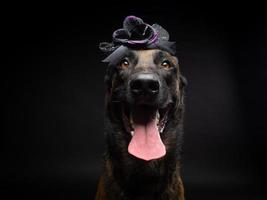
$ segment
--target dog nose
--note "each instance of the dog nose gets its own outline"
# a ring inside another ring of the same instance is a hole
[[[144,95],[156,96],[159,92],[159,82],[155,75],[151,74],[138,74],[130,83],[130,89],[133,95],[137,96]]]

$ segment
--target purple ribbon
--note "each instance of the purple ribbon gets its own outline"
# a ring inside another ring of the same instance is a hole
[[[114,31],[113,36],[113,42],[132,46],[133,45],[148,45],[156,42],[158,38],[158,34],[156,30],[151,26],[150,25],[143,22],[143,20],[134,16],[130,16],[126,17],[123,23],[123,28],[118,30]]]
[[[125,18],[123,24],[123,28],[117,30],[113,32],[112,39],[113,39],[112,43],[108,43],[104,42],[100,44],[99,48],[104,52],[112,53],[102,62],[108,62],[111,64],[122,57],[124,52],[127,48],[140,49],[140,48],[145,49],[151,49],[156,48],[164,50],[174,55],[175,53],[175,42],[169,42],[169,35],[167,31],[158,24],[153,24],[152,26],[148,24],[143,22],[143,20],[137,17],[133,16],[129,16]]]

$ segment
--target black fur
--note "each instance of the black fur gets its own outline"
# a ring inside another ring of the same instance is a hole
[[[179,193],[177,180],[180,175],[180,159],[183,129],[184,95],[184,86],[186,82],[185,78],[180,74],[178,63],[175,63],[172,56],[163,51],[156,52],[154,61],[155,67],[149,69],[151,72],[156,74],[161,84],[159,96],[152,104],[162,108],[168,103],[172,102],[172,106],[169,114],[167,123],[164,131],[161,135],[162,140],[166,147],[167,152],[164,157],[156,160],[148,161],[141,160],[129,154],[127,150],[131,137],[126,131],[122,119],[123,106],[130,106],[135,103],[129,92],[129,82],[134,74],[143,72],[144,68],[137,68],[138,62],[134,60],[139,58],[129,58],[133,52],[129,51],[126,55],[128,55],[127,59],[131,59],[132,66],[129,66],[129,69],[121,69],[119,60],[115,66],[109,66],[106,76],[107,89],[105,115],[105,131],[107,143],[107,151],[104,157],[105,164],[104,173],[104,185],[106,193],[106,199],[113,200],[111,199],[137,200],[178,199]],[[159,65],[165,58],[170,61],[170,69],[162,69]]]

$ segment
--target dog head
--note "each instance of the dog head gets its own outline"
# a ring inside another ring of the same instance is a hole
[[[106,96],[107,116],[114,132],[109,134],[110,141],[117,141],[121,145],[120,149],[127,148],[127,152],[137,158],[148,161],[164,157],[176,142],[178,138],[177,129],[182,122],[183,102],[183,86],[187,83],[180,73],[178,61],[172,51],[168,51],[168,44],[163,49],[161,45],[152,48],[140,48],[140,43],[137,45],[123,45],[118,47],[119,51],[115,50],[115,56],[111,54],[108,58],[109,65],[105,79],[107,86],[107,98]],[[151,33],[157,32],[150,25],[149,28],[152,28]],[[153,34],[150,38],[153,38]]]

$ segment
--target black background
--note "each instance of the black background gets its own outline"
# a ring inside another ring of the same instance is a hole
[[[103,129],[104,96],[105,90],[103,79],[106,66],[100,62],[104,57],[98,49],[99,42],[111,40],[111,35],[114,30],[121,27],[123,19],[128,15],[140,16],[148,24],[158,23],[167,29],[171,36],[171,41],[176,41],[181,70],[189,83],[186,92],[186,107],[182,173],[185,184],[187,199],[266,199],[266,145],[267,123],[266,119],[267,85],[267,23],[263,5],[240,4],[235,6],[231,4],[227,5],[221,2],[211,5],[197,4],[181,5],[167,2],[144,5],[139,3],[127,2],[118,6],[101,2],[97,5],[64,6],[45,3],[36,4],[10,5],[3,9],[7,11],[2,18],[2,35],[5,64],[1,65],[4,84],[4,130],[1,148],[1,199],[25,198],[30,199],[93,199],[101,169],[101,157],[105,147]]]

